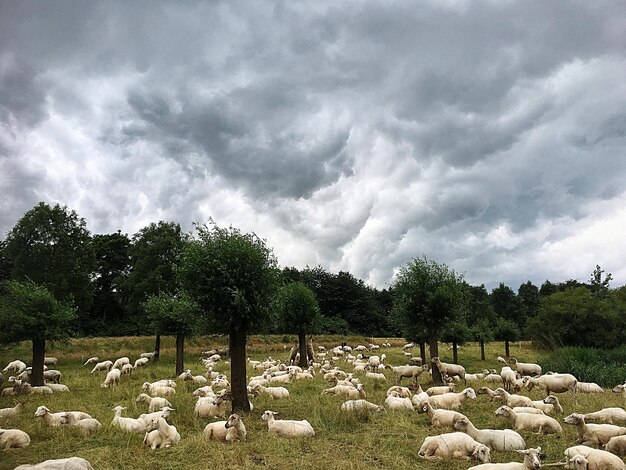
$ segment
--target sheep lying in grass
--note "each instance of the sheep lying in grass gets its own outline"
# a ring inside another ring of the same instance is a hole
[[[399,397],[407,398],[411,398],[412,396],[412,392],[407,387],[397,386],[397,385],[389,388],[386,393],[387,396],[390,396],[392,392],[396,392],[397,393]]]
[[[438,460],[448,458],[453,458],[465,460],[470,460],[471,457],[475,457],[482,463],[487,463],[491,461],[489,448],[483,444],[477,442],[465,433],[457,432],[426,437],[418,452],[419,457],[429,460]]]
[[[394,411],[413,411],[413,406],[411,400],[408,398],[399,397],[397,392],[393,391],[385,400],[385,405],[389,410]]]
[[[242,421],[240,416],[236,414],[229,415],[228,421],[221,421],[210,423],[205,427],[203,432],[207,434],[208,438],[214,440],[225,443],[232,443],[237,441],[241,442],[245,442],[247,434],[246,429]]]
[[[0,409],[0,419],[13,418],[19,415],[24,408],[24,406],[25,406],[23,402],[18,402],[14,407],[10,408],[6,408]]]
[[[564,453],[568,461],[570,461],[577,456],[582,456],[588,461],[587,466],[587,470],[624,470],[626,467],[621,459],[612,453],[582,445],[578,445],[566,449]]]
[[[438,369],[441,375],[444,380],[448,377],[458,376],[461,379],[466,383],[465,374],[465,368],[459,365],[453,364],[444,363],[440,361],[439,357],[432,357],[431,361]]]
[[[418,408],[418,412],[427,414],[433,427],[452,427],[455,421],[459,419],[465,418],[465,415],[455,411],[440,409],[434,409],[430,403],[426,401]]]
[[[371,379],[377,381],[385,381],[387,380],[384,374],[380,373],[371,372],[367,371],[365,375],[366,378]]]
[[[322,390],[322,394],[326,394],[344,396],[349,399],[366,399],[366,394],[364,388],[362,384],[357,384],[357,387],[349,386],[338,385],[330,388]]]
[[[469,387],[458,393],[449,393],[442,395],[437,395],[429,397],[427,400],[435,409],[442,409],[455,410],[461,407],[467,399],[476,399],[476,392],[471,388]]]
[[[226,399],[222,396],[216,396],[214,397],[199,397],[194,408],[194,416],[200,418],[207,418],[209,417],[226,418]]]
[[[592,446],[602,446],[607,444],[612,437],[626,435],[626,428],[608,424],[587,424],[583,415],[576,413],[574,413],[564,418],[564,423],[576,426],[578,437],[577,442],[583,445]]]
[[[595,383],[581,382],[577,382],[576,389],[577,393],[604,393],[604,389],[597,384]]]
[[[589,413],[583,414],[585,421],[598,421],[604,423],[611,424],[622,423],[626,423],[626,411],[621,408],[613,407],[611,408],[605,408],[596,412]]]
[[[276,420],[275,417],[278,413],[266,409],[262,416],[262,419],[268,422],[268,432],[271,434],[275,434],[281,437],[312,437],[316,434],[310,423],[306,420]]]
[[[466,433],[476,441],[486,445],[492,450],[502,451],[523,450],[526,446],[524,440],[521,435],[514,431],[509,429],[500,430],[486,429],[477,429],[467,417],[455,418],[452,428],[455,430]]]
[[[545,455],[541,453],[541,446],[535,449],[519,450],[516,451],[524,456],[524,462],[494,463],[488,463],[470,467],[468,470],[537,470],[542,467],[541,462],[541,458],[545,457]]]
[[[169,425],[163,417],[159,417],[151,419],[151,423],[144,437],[143,443],[153,449],[170,447],[178,444],[181,438],[175,426]]]
[[[141,433],[146,432],[149,424],[146,420],[140,419],[136,419],[128,417],[122,417],[121,415],[122,411],[126,409],[126,407],[120,406],[116,406],[112,409],[115,414],[111,422],[111,425],[119,428],[125,431]]]
[[[547,413],[545,413],[541,410],[537,408],[531,407],[513,407],[512,410],[516,413],[524,413],[533,414],[544,415]]]
[[[167,406],[160,410],[152,413],[141,414],[137,419],[141,420],[145,422],[147,427],[148,427],[153,419],[161,417],[167,420],[171,416],[171,412],[176,410],[172,408]]]
[[[192,375],[191,370],[186,370],[178,377],[181,378],[185,381],[190,381],[194,384],[199,385],[207,384],[209,380],[205,377],[201,375],[197,375],[197,376]]]
[[[177,391],[173,387],[160,384],[156,383],[150,384],[152,383],[145,382],[142,386],[142,390],[148,394],[154,397],[159,396],[166,396],[175,395]]]
[[[87,460],[77,457],[70,457],[72,458],[56,459],[47,460],[38,464],[30,465],[21,465],[15,468],[15,470],[93,470],[93,468]]]
[[[195,390],[192,394],[192,396],[197,397],[215,396],[215,394],[211,386],[207,385],[208,386],[201,387]],[[251,390],[254,386],[253,385],[249,385],[249,386]]]
[[[502,416],[508,419],[512,427],[516,430],[529,430],[538,433],[562,433],[562,428],[556,420],[548,416],[523,413],[515,413],[509,406],[502,406],[495,411],[495,416]]]
[[[373,411],[384,411],[384,407],[375,404],[367,401],[367,400],[360,399],[358,400],[349,400],[344,402],[340,407],[341,411],[348,412]]]
[[[289,398],[289,392],[287,388],[283,387],[266,387],[262,385],[258,384],[253,386],[251,390],[253,395],[266,394],[270,396],[274,399],[278,399]]]
[[[52,413],[47,407],[43,406],[39,406],[33,415],[36,417],[41,417],[46,425],[52,427],[57,427],[68,423],[67,414],[63,412]]]
[[[30,443],[30,439],[29,435],[25,432],[18,429],[0,429],[0,449],[4,450],[12,448],[18,448],[27,447]]]
[[[68,424],[77,427],[84,436],[90,436],[96,433],[101,427],[101,423],[97,420],[93,418],[82,419]]]
[[[136,403],[144,402],[149,404],[149,412],[154,412],[159,410],[166,406],[171,408],[172,404],[166,399],[161,397],[151,397],[145,393],[141,393],[136,399]]]
[[[69,393],[69,389],[66,385],[62,384],[61,384],[50,383],[46,384],[46,387],[52,390],[52,392],[57,393]]]
[[[455,384],[448,384],[450,385],[442,386],[437,386],[431,387],[426,390],[426,393],[428,396],[441,395],[448,393],[454,392],[455,386]]]
[[[511,408],[519,406],[531,406],[532,400],[527,396],[511,394],[502,388],[497,388],[494,392],[495,394],[503,399],[507,406],[511,407]]]

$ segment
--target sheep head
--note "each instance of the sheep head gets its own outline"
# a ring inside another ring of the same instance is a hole
[[[515,451],[523,455],[524,455],[524,463],[526,467],[530,469],[537,470],[541,468],[541,458],[545,458],[547,456],[541,453],[541,447],[539,447],[535,449],[532,448],[524,450],[517,450]]]

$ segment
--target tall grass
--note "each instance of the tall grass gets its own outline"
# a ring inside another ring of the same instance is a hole
[[[571,373],[584,382],[594,382],[603,387],[611,387],[624,382],[626,378],[626,345],[618,348],[606,350],[580,347],[565,347],[552,352],[539,361],[544,371],[554,371]]]

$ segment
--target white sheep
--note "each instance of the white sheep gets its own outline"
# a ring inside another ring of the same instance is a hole
[[[129,364],[125,364],[121,367],[120,372],[121,370],[121,375],[131,375],[131,374],[133,370],[133,366]]]
[[[25,363],[19,360],[15,360],[8,363],[8,365],[2,370],[3,374],[7,374],[9,371],[13,371],[15,375],[18,375],[25,371],[27,367]]]
[[[386,378],[384,374],[380,373],[371,372],[367,371],[365,375],[366,378],[372,379],[376,381],[386,381]]]
[[[604,389],[597,384],[596,383],[582,382],[577,382],[576,389],[577,393],[604,393]]]
[[[52,427],[57,427],[68,423],[67,416],[65,412],[52,413],[47,407],[43,406],[39,406],[33,415],[36,417],[41,417],[46,425]]]
[[[411,378],[413,383],[417,383],[419,377],[423,372],[428,370],[428,366],[407,365],[408,366],[386,366],[384,367],[391,370],[394,372],[396,379],[396,384],[400,385],[403,378]]]
[[[161,409],[161,410],[154,412],[142,414],[136,419],[143,420],[146,424],[146,426],[150,426],[150,424],[153,419],[161,417],[167,420],[171,416],[171,412],[176,410],[167,406]]]
[[[70,457],[72,458],[52,459],[36,464],[31,465],[27,464],[16,467],[15,470],[93,470],[93,468],[87,460],[77,457]]]
[[[391,392],[396,392],[400,397],[407,398],[411,398],[412,396],[412,392],[407,387],[403,387],[395,385],[395,386],[390,387],[387,391],[386,395],[389,396],[391,395]]]
[[[130,359],[127,357],[120,357],[113,363],[112,368],[115,369],[121,369],[123,365],[128,364],[130,364]]]
[[[426,390],[426,394],[429,396],[441,395],[454,392],[455,386],[455,384],[448,384],[450,385],[440,386],[430,387]]]
[[[512,410],[516,413],[525,413],[543,415],[547,415],[542,410],[537,408],[531,407],[513,407]]]
[[[92,364],[94,364],[98,363],[99,359],[98,357],[89,357],[91,358],[87,359],[83,365],[84,366]]]
[[[626,467],[621,459],[612,453],[582,445],[578,445],[566,449],[564,453],[568,461],[578,455],[582,456],[589,461],[588,462],[587,470],[624,470]]]
[[[613,407],[611,408],[605,408],[596,412],[588,413],[584,414],[585,421],[597,421],[609,424],[626,423],[626,411],[621,408]]]
[[[156,351],[152,352],[144,352],[140,354],[140,358],[146,358],[150,360],[153,360],[157,353],[156,354]]]
[[[571,391],[575,398],[576,395],[577,378],[570,374],[555,374],[553,375],[545,375],[538,377],[525,377],[524,380],[526,386],[529,391],[534,387],[536,387],[543,391],[547,396],[554,392],[557,393],[561,393]]]
[[[543,399],[544,406],[539,406],[534,400],[532,406],[540,409],[546,414],[551,415],[556,413],[563,414],[563,408],[560,403],[558,397],[554,395],[550,395]]]
[[[118,385],[120,380],[121,374],[121,373],[120,369],[112,368],[107,374],[105,380],[101,385],[102,388],[106,388]]]
[[[149,404],[149,412],[154,412],[159,410],[166,406],[171,407],[172,405],[167,399],[160,397],[151,397],[145,393],[141,393],[136,399],[136,403],[144,402]]]
[[[194,416],[201,418],[213,417],[224,418],[226,417],[226,399],[222,396],[217,396],[213,397],[198,397],[194,410]]]
[[[541,463],[541,459],[544,455],[541,452],[541,446],[535,449],[517,450],[516,451],[524,456],[524,462],[494,463],[488,463],[470,467],[468,470],[537,470],[542,467]]]
[[[181,438],[175,426],[168,424],[164,418],[159,417],[157,418],[153,418],[147,432],[144,437],[143,443],[148,446],[153,450],[157,448],[164,448],[176,445],[180,442]]]
[[[328,394],[335,395],[344,396],[349,399],[366,399],[366,394],[364,388],[362,384],[357,384],[357,387],[341,385],[322,390],[322,394]]]
[[[397,392],[392,392],[385,400],[385,404],[388,409],[394,411],[413,411],[413,406],[411,401],[409,398],[405,398],[399,397]]]
[[[44,357],[44,364],[45,366],[49,366],[56,367],[58,360],[56,357]]]
[[[529,397],[521,395],[511,394],[502,388],[497,388],[494,392],[496,395],[504,399],[505,404],[511,408],[519,406],[531,406],[532,401]]]
[[[315,432],[310,423],[306,420],[276,420],[274,416],[279,413],[267,410],[262,414],[262,419],[268,422],[268,432],[271,434],[275,434],[281,437],[311,437],[315,436]]]
[[[25,406],[23,402],[19,402],[13,407],[0,409],[0,419],[13,418],[19,415],[24,408],[24,406]]]
[[[252,389],[253,394],[266,394],[270,396],[274,399],[278,399],[289,398],[289,392],[287,388],[283,387],[266,387],[257,383]]]
[[[57,393],[66,393],[70,392],[69,388],[66,385],[62,384],[49,383],[45,385],[47,386],[46,387],[52,390],[52,392]]]
[[[509,429],[500,430],[486,429],[477,429],[467,417],[463,417],[455,419],[452,427],[456,431],[460,431],[466,433],[476,441],[486,445],[492,450],[502,451],[523,450],[526,446],[524,440],[521,435],[514,431]]]
[[[126,407],[119,406],[115,406],[112,410],[115,412],[114,417],[111,422],[111,425],[119,428],[126,431],[133,432],[141,433],[146,432],[149,426],[149,422],[145,420],[141,419],[136,419],[128,417],[122,417],[121,415],[122,411],[126,409]]]
[[[509,391],[516,382],[517,378],[516,372],[512,368],[508,366],[504,366],[501,370],[500,375],[502,379],[503,385],[505,390]]]
[[[96,364],[92,370],[91,373],[93,374],[94,372],[103,371],[108,371],[112,368],[113,362],[109,360],[105,361],[103,361]]]
[[[203,432],[211,439],[225,443],[232,443],[237,441],[241,442],[245,442],[247,434],[246,429],[241,418],[238,414],[233,414],[225,421],[221,421],[210,423],[205,427]]]
[[[349,400],[344,402],[340,407],[341,411],[348,412],[371,411],[384,411],[384,407],[375,404],[367,401],[367,400],[360,399],[358,400]]]
[[[477,442],[465,433],[457,432],[426,437],[418,452],[419,457],[429,460],[437,460],[447,458],[452,458],[468,460],[472,457],[476,458],[482,463],[487,463],[491,461],[489,448],[483,444]]]
[[[523,413],[517,413],[507,406],[502,406],[495,411],[495,416],[502,416],[508,419],[510,423],[515,430],[530,430],[537,433],[562,433],[562,428],[556,420],[546,415],[542,415]]]
[[[192,396],[198,397],[215,396],[215,394],[211,386],[207,385],[208,386],[201,387],[195,390],[192,394]],[[253,385],[250,387],[252,388],[255,386]]]
[[[626,435],[626,428],[609,424],[586,424],[583,414],[574,413],[564,418],[564,423],[576,426],[579,444],[591,446],[605,446],[612,437]]]
[[[279,383],[290,383],[294,380],[297,373],[294,369],[288,373],[283,375],[282,375],[270,377],[269,382],[270,384]]]
[[[30,445],[30,439],[29,435],[25,432],[18,429],[0,429],[0,449],[4,450],[12,448],[21,448],[26,447]]]
[[[471,388],[469,387],[458,393],[449,393],[442,395],[437,395],[429,397],[427,400],[435,409],[443,409],[454,410],[460,408],[467,399],[476,399],[476,392]]]
[[[540,376],[542,373],[542,369],[538,364],[530,363],[524,363],[518,362],[516,358],[512,358],[508,361],[512,364],[512,369],[522,376]]]
[[[138,367],[142,367],[147,365],[149,361],[149,359],[144,357],[142,358],[138,358],[135,362],[133,366],[134,369],[137,369]]]
[[[90,436],[96,433],[101,426],[101,423],[97,420],[93,418],[82,419],[77,421],[73,423],[67,423],[73,426],[77,427],[84,436]]]
[[[431,361],[438,369],[441,375],[444,380],[448,377],[458,376],[461,379],[466,383],[465,374],[465,368],[461,366],[456,364],[452,364],[444,363],[437,357],[432,357]]]
[[[455,421],[459,419],[465,418],[465,415],[455,411],[442,409],[434,409],[430,403],[426,401],[418,408],[418,412],[427,414],[433,427],[452,427]]]
[[[176,394],[176,390],[172,387],[167,386],[158,384],[152,384],[145,382],[142,386],[142,390],[152,396],[159,396],[163,395],[167,396]]]
[[[622,456],[626,455],[626,435],[622,435],[618,436],[615,436],[611,438],[605,446],[605,450],[612,453],[617,455]]]

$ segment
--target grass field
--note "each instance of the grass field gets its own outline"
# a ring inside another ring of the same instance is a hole
[[[179,384],[176,397],[170,400],[176,409],[171,420],[183,437],[179,446],[153,451],[142,445],[143,435],[124,432],[110,426],[113,405],[128,406],[125,416],[135,417],[146,411],[146,405],[134,403],[143,382],[174,377],[174,338],[163,338],[161,363],[137,370],[130,378],[124,376],[119,387],[108,389],[99,388],[105,374],[92,374],[82,364],[86,358],[96,355],[102,360],[128,355],[133,362],[141,352],[153,349],[153,337],[140,338],[98,338],[74,340],[66,344],[50,345],[47,353],[60,359],[57,367],[63,374],[62,380],[72,391],[68,394],[20,397],[27,405],[20,417],[0,423],[3,428],[19,428],[31,435],[31,445],[24,449],[0,451],[0,470],[11,469],[20,464],[73,456],[85,457],[97,469],[152,469],[261,468],[316,469],[425,468],[455,470],[468,468],[470,463],[457,461],[430,463],[417,458],[417,451],[425,437],[443,432],[431,428],[424,414],[391,412],[357,416],[341,413],[339,407],[344,399],[319,394],[327,385],[319,375],[314,381],[301,381],[288,385],[291,396],[287,401],[261,397],[254,400],[254,411],[243,419],[249,434],[247,443],[229,446],[206,440],[201,431],[210,420],[193,418],[194,400],[191,394],[195,386]],[[53,411],[85,411],[104,424],[94,437],[85,438],[73,427],[48,428],[32,417],[36,407],[44,404]],[[316,431],[315,438],[289,440],[268,436],[266,423],[259,418],[266,408],[279,412],[283,419],[308,419]],[[540,445],[548,455],[547,463],[562,460],[564,450],[575,443],[576,435],[574,427],[564,425],[564,433],[560,435],[538,436],[522,432],[528,446]],[[582,395],[576,404],[569,394],[559,396],[566,413],[595,411],[607,406],[623,406],[623,397],[609,391],[602,395]],[[507,423],[493,414],[498,405],[480,394],[477,400],[468,402],[461,410],[480,428],[504,428]],[[500,342],[487,345],[487,362],[479,361],[479,348],[475,345],[464,346],[459,354],[460,363],[471,373],[486,368],[501,368],[495,359],[504,349]],[[265,358],[269,354],[276,358],[286,359],[291,344],[285,344],[283,336],[257,336],[250,338],[248,354],[253,359]],[[225,337],[199,337],[187,342],[187,367],[197,374],[204,371],[198,359],[202,350],[225,345]],[[390,371],[386,371],[388,384],[377,384],[363,379],[370,402],[384,403],[387,388],[393,384]],[[25,343],[16,348],[0,350],[0,368],[16,357],[30,363],[30,343]],[[524,361],[535,361],[543,354],[527,344],[514,344],[510,350],[513,355]],[[400,347],[404,342],[398,339],[391,341],[394,347],[385,351],[392,366],[407,363]],[[495,462],[520,461],[518,454],[495,452],[491,455]],[[340,337],[317,337],[315,343],[329,348],[339,343]],[[372,338],[353,337],[347,339],[349,345],[366,344]],[[0,397],[0,408],[13,406],[13,397]],[[229,365],[222,362],[215,369],[229,374]],[[442,346],[444,360],[451,361],[451,354]],[[530,395],[535,399],[543,398],[534,389]],[[476,389],[484,384],[472,384]]]

